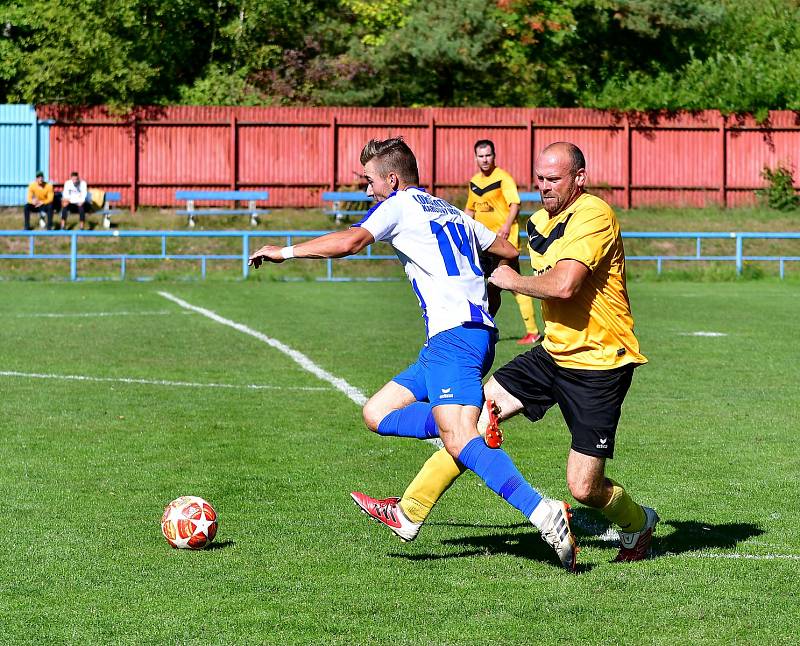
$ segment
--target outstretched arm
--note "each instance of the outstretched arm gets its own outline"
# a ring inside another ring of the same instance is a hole
[[[569,299],[579,290],[583,282],[589,274],[589,269],[582,263],[575,260],[565,259],[556,263],[555,267],[540,275],[534,276],[525,276],[521,275],[508,266],[499,266],[491,275],[489,282],[500,288],[541,299]]]
[[[280,247],[272,245],[265,245],[252,254],[249,259],[249,264],[255,268],[259,268],[264,261],[279,263],[291,257],[304,258],[339,258],[357,253],[374,241],[372,234],[362,227],[352,227],[346,230],[335,232],[289,247]]]

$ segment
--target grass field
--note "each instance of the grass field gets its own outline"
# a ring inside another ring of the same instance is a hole
[[[712,644],[797,644],[800,588],[798,401],[800,346],[794,337],[800,312],[796,282],[763,280],[725,283],[633,282],[631,292],[639,337],[651,364],[638,370],[624,410],[616,457],[608,472],[661,514],[653,561],[621,565],[609,563],[616,551],[599,516],[577,507],[580,574],[565,574],[525,519],[467,473],[445,496],[415,543],[405,544],[358,512],[347,495],[356,488],[378,496],[399,495],[432,449],[422,442],[373,436],[364,429],[354,397],[370,393],[415,358],[424,331],[411,291],[405,283],[339,284],[248,282],[170,283],[0,283],[1,489],[5,510],[0,548],[0,644],[56,643],[129,644]],[[507,449],[530,481],[552,496],[565,497],[564,462],[570,440],[555,410],[535,426],[519,418],[506,423]],[[160,512],[170,500],[184,494],[202,495],[215,505],[222,520],[214,548],[200,553],[170,549],[159,533]],[[286,344],[355,389],[346,394],[308,372],[272,345],[166,299],[161,290]],[[519,351],[513,339],[522,331],[513,299],[505,298],[496,366]]]

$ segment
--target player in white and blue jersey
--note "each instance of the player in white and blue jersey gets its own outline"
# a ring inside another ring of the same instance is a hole
[[[487,293],[478,254],[489,252],[506,261],[516,258],[519,252],[507,241],[444,200],[430,195],[420,188],[416,157],[401,138],[370,141],[360,154],[368,187],[367,193],[378,201],[362,220],[345,231],[335,232],[289,247],[264,246],[250,256],[250,263],[257,269],[263,261],[280,262],[290,258],[334,258],[354,254],[376,241],[386,241],[393,247],[418,298],[428,337],[416,361],[372,396],[362,409],[367,428],[379,434],[421,438],[440,437],[449,456],[457,463],[475,472],[489,487],[530,519],[558,554],[563,566],[574,571],[577,548],[569,524],[569,507],[564,502],[543,498],[523,477],[504,450],[488,448],[476,429],[483,401],[482,380],[492,366],[497,335],[495,324],[488,312]],[[358,493],[352,493],[355,503],[367,514],[386,525],[403,540],[414,540],[421,526],[400,505],[398,499],[375,500]]]

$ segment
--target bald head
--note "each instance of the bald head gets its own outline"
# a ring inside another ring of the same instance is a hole
[[[568,159],[571,172],[576,173],[581,169],[585,169],[586,165],[585,158],[581,150],[573,144],[568,142],[556,142],[546,147],[542,152],[540,156],[549,155],[554,156],[560,159]]]
[[[544,208],[551,217],[557,215],[569,207],[583,192],[586,180],[585,161],[584,155],[578,147],[568,142],[556,142],[546,147],[539,155],[536,162],[536,174]]]

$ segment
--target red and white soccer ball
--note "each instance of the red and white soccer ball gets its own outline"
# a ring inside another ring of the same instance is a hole
[[[161,521],[161,531],[168,543],[174,548],[202,549],[208,546],[213,540],[216,534],[218,526],[218,519],[216,511],[208,502],[198,496],[182,496],[172,501],[165,509]]]

